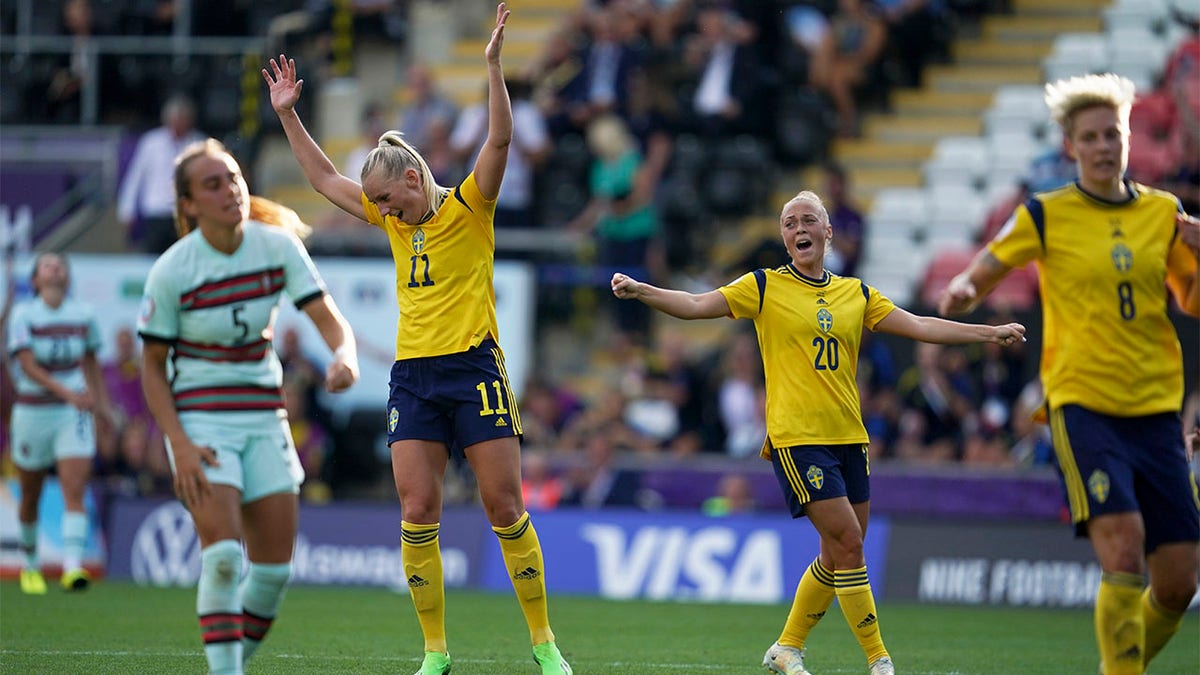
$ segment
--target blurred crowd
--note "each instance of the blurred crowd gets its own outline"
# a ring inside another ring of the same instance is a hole
[[[712,346],[656,326],[641,303],[608,301],[607,280],[615,268],[652,280],[684,272],[723,282],[747,270],[786,261],[775,236],[719,270],[712,267],[707,246],[718,224],[750,215],[772,215],[773,182],[781,170],[820,164],[835,237],[829,268],[842,275],[871,276],[859,265],[870,224],[849,196],[847,173],[828,161],[829,139],[858,137],[865,112],[887,109],[893,88],[918,86],[928,63],[948,60],[956,32],[1004,3],[971,0],[586,0],[549,36],[527,69],[507,74],[514,115],[514,140],[496,215],[497,228],[567,229],[588,242],[568,258],[528,253],[543,272],[539,308],[554,307],[557,267],[594,272],[564,285],[588,286],[612,329],[586,365],[586,384],[543,368],[524,387],[525,494],[531,507],[649,505],[627,458],[754,457],[765,439],[763,376],[754,333],[736,329]],[[900,344],[868,334],[859,366],[861,399],[873,460],[1015,468],[1052,464],[1048,429],[1031,419],[1043,403],[1036,376],[1038,345],[952,347]],[[239,91],[245,70],[240,58],[212,57],[179,73],[167,57],[109,56],[100,64],[103,120],[146,131],[129,166],[146,165],[142,173],[127,172],[118,211],[133,250],[160,251],[170,241],[154,234],[171,216],[154,181],[170,174],[159,169],[189,138],[233,132],[238,118],[219,91]],[[293,434],[308,476],[302,496],[313,502],[362,493],[363,487],[388,480],[381,408],[341,418],[325,408],[318,392],[323,365],[307,355],[298,335],[286,330],[277,340]],[[1194,32],[1165,63],[1158,85],[1134,107],[1130,177],[1175,191],[1191,214],[1200,211],[1200,38]],[[424,154],[440,184],[453,184],[464,176],[486,132],[483,103],[461,107],[441,91],[427,64],[409,63],[399,95],[368,102],[360,114],[361,145],[343,156],[343,172],[356,177],[364,154],[385,129],[398,128]],[[124,494],[168,495],[172,484],[162,441],[141,397],[137,339],[127,329],[113,336],[116,355],[104,368],[117,418],[100,440],[96,475]],[[187,19],[195,36],[273,35],[308,39],[329,54],[333,5],[326,0],[196,0]],[[71,54],[22,62],[4,53],[4,123],[76,122],[85,49]],[[174,0],[70,0],[35,4],[34,31],[85,40],[91,35],[171,35],[180,19]],[[978,225],[978,242],[987,242],[1029,193],[1070,182],[1075,168],[1059,147],[1034,161],[1027,175]],[[399,43],[406,39],[406,3],[395,0],[353,1],[355,33]],[[1036,276],[1013,275],[1013,293],[998,293],[984,320],[995,324],[1036,309]],[[704,508],[715,515],[749,509],[744,477],[732,476]],[[970,255],[935,259],[917,296],[927,303]],[[14,34],[18,20],[10,2],[0,9],[0,34]],[[472,499],[469,471],[462,470],[447,494]],[[587,311],[576,288],[570,288],[571,312]],[[1195,425],[1200,394],[1191,392],[1188,421]],[[351,225],[333,220],[317,227],[334,231]],[[550,310],[538,313],[541,324],[557,320]]]

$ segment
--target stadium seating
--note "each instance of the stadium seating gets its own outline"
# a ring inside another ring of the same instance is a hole
[[[1103,11],[1104,23],[1108,31],[1119,30],[1126,28],[1139,28],[1156,33],[1161,33],[1165,28],[1169,20],[1169,7],[1166,0],[1118,0]]]
[[[1047,123],[1047,111],[1043,98],[1043,86],[1032,85],[1011,85],[999,87],[996,91],[992,106],[985,114],[986,128],[989,133],[1030,133],[1036,136],[1041,134]]]
[[[952,136],[941,139],[936,145],[932,159],[923,166],[923,173],[926,184],[954,184],[974,186],[981,184],[986,180],[990,158],[990,150],[985,141],[977,137]]]
[[[1102,34],[1082,33],[1068,33],[1057,36],[1052,53],[1043,65],[1045,80],[1051,81],[1077,75],[1107,71],[1111,62],[1111,57],[1106,38]]]

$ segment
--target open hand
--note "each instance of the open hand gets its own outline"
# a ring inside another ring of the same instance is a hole
[[[211,447],[195,445],[189,441],[177,446],[172,445],[172,454],[175,466],[174,487],[175,493],[189,510],[202,504],[205,498],[212,494],[212,488],[203,470],[203,466],[219,466],[215,451]]]
[[[288,59],[281,53],[277,59],[270,58],[271,73],[265,67],[261,72],[269,87],[271,104],[276,113],[284,113],[292,110],[297,102],[301,93],[304,81],[296,79],[296,68],[294,59]]]
[[[511,13],[507,8],[506,3],[501,2],[497,7],[496,25],[492,33],[488,44],[485,50],[485,56],[488,63],[499,63],[500,55],[503,42],[505,24]]]

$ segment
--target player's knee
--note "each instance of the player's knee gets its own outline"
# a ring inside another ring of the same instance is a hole
[[[1174,575],[1163,583],[1154,585],[1152,592],[1156,601],[1164,607],[1175,612],[1183,612],[1187,610],[1198,589],[1198,583],[1194,573],[1190,574],[1180,574]]]
[[[511,526],[518,521],[524,512],[519,500],[515,499],[497,499],[493,498],[484,503],[484,507],[487,518],[492,526],[502,528]]]
[[[434,500],[422,497],[408,496],[401,500],[401,509],[405,521],[418,524],[435,523],[441,522],[441,504]]]
[[[848,534],[832,540],[829,550],[836,568],[840,570],[857,568],[864,565],[864,550],[862,538]]]
[[[201,553],[201,575],[213,589],[236,588],[241,575],[243,555],[240,542],[230,539],[225,539],[216,542],[204,548]]]

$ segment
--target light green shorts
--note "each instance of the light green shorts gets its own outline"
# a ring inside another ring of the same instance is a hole
[[[11,421],[11,441],[14,465],[29,472],[48,469],[61,459],[93,457],[96,452],[95,429],[92,415],[67,404],[17,404],[13,406]]]
[[[185,412],[180,414],[180,420],[185,432],[194,444],[211,448],[216,452],[218,466],[203,466],[209,483],[233,486],[242,493],[242,503],[248,503],[272,494],[289,492],[297,494],[304,479],[304,472],[294,445],[287,419],[273,413],[251,412]],[[168,458],[174,473],[174,458],[168,442]]]

